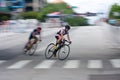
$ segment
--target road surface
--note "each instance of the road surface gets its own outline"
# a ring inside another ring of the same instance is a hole
[[[27,41],[28,36],[30,32],[22,33],[16,34],[18,35],[13,35],[5,37],[1,37],[0,40],[1,44],[0,45],[0,80],[120,80],[120,50],[118,47],[117,49],[110,43],[116,43],[115,40],[111,39],[111,34],[113,35],[108,29],[108,27],[104,26],[87,26],[83,27],[80,27],[72,28],[70,32],[70,35],[72,42],[71,46],[70,44],[71,51],[69,57],[65,60],[61,61],[56,58],[49,59],[45,59],[44,53],[46,48],[49,43],[54,42],[55,42],[55,37],[54,39],[55,33],[60,29],[58,28],[50,28],[43,30],[42,38],[42,42],[40,43],[36,52],[33,56],[31,56],[23,54],[23,48],[25,44]]]

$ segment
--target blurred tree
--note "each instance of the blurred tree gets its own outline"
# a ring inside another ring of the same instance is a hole
[[[52,12],[56,12],[57,11],[58,12],[59,11],[63,13],[64,14],[69,14],[73,13],[73,12],[72,8],[67,8],[68,5],[67,4],[63,2],[63,3],[54,4],[50,4],[50,3],[45,6],[47,7],[45,7],[40,11],[47,13],[47,14]]]
[[[29,11],[31,12],[27,12],[21,13],[21,16],[25,19],[36,19],[38,15],[38,12]]]
[[[9,17],[4,15],[0,17],[0,20],[5,21],[9,19]]]
[[[48,3],[49,4],[45,4],[47,5],[41,9],[40,8],[40,12],[25,12],[21,14],[25,19],[28,18],[36,18],[41,21],[45,21],[46,15],[53,12],[58,12],[58,11],[62,13],[63,14],[72,14],[73,12],[72,8],[69,8],[69,9],[65,7],[69,6],[65,3],[60,3],[56,4]]]
[[[83,17],[73,16],[75,17],[70,17],[66,18],[66,21],[72,26],[85,26],[89,25],[88,22],[89,21],[85,18]]]
[[[63,14],[72,14],[73,12],[72,8],[67,9],[69,8],[67,8],[68,5],[67,4],[63,2],[64,3],[59,3],[55,4],[49,3],[43,8],[40,10],[40,15],[39,13],[37,19],[41,20],[39,21],[44,21],[46,17],[47,14],[54,12],[61,12]]]
[[[115,4],[113,5],[112,5],[110,10],[109,17],[109,18],[116,19],[120,19],[120,5],[116,4]]]

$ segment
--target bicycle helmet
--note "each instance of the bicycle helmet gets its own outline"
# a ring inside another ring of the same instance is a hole
[[[41,27],[37,27],[37,29],[41,30],[42,28]]]
[[[69,25],[65,25],[65,29],[66,29],[70,30],[70,26]]]

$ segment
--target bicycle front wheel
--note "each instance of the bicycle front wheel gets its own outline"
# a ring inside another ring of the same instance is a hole
[[[54,43],[50,43],[47,47],[45,51],[45,56],[48,60],[49,59],[53,56],[54,48],[55,44]]]
[[[59,60],[64,60],[68,57],[70,52],[70,48],[69,45],[65,44],[66,45],[62,46],[58,52],[58,56]]]

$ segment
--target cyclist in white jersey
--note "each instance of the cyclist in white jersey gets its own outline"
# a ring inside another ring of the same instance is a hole
[[[65,25],[65,27],[61,29],[57,32],[55,36],[56,40],[56,48],[57,46],[57,45],[61,43],[61,42],[64,38],[65,35],[67,35],[67,40],[70,44],[71,42],[69,35],[69,32],[68,31],[70,30],[70,26],[69,25]],[[56,55],[57,54],[54,54],[54,58]]]

